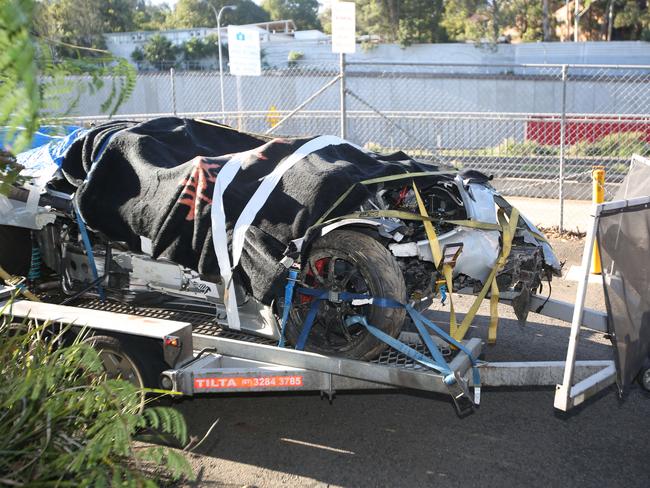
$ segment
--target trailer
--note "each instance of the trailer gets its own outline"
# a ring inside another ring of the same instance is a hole
[[[477,359],[482,353],[483,341],[474,337],[462,342],[467,353],[451,348],[437,337],[431,335],[458,381],[450,384],[445,375],[427,368],[395,349],[389,348],[378,358],[368,362],[323,355],[281,347],[267,339],[240,332],[227,331],[214,315],[169,308],[145,308],[94,299],[80,301],[74,306],[19,300],[0,308],[15,320],[29,319],[72,327],[76,332],[87,328],[100,346],[109,349],[111,360],[105,365],[108,373],[138,380],[140,386],[153,386],[188,396],[244,392],[313,391],[332,401],[337,391],[393,388],[449,394],[460,415],[466,413],[481,400],[479,395],[470,395],[468,388],[514,386],[551,386],[561,383],[565,369],[565,361],[507,362],[480,361],[480,385],[476,385],[470,372],[472,364],[470,355]],[[579,382],[571,389],[572,407],[615,381],[615,367],[613,360],[590,360],[574,362],[573,379]],[[533,306],[544,304],[541,314],[558,319],[568,320],[574,310],[571,304],[533,295]],[[582,318],[583,326],[603,333],[607,331],[606,313],[585,309]],[[398,339],[424,355],[429,356],[422,338],[417,333],[403,332]],[[10,291],[7,287],[0,296],[0,301],[9,299]],[[146,384],[145,378],[157,378],[156,384]],[[114,342],[107,344],[105,337],[111,337]]]
[[[91,343],[102,350],[104,365],[108,374],[129,379],[139,386],[157,387],[183,396],[210,395],[240,392],[315,391],[332,401],[337,391],[394,388],[448,394],[461,415],[480,403],[480,387],[511,387],[556,386],[554,407],[565,412],[621,379],[616,360],[576,360],[576,351],[582,328],[605,334],[615,334],[616,318],[584,306],[592,256],[600,219],[617,218],[614,228],[618,244],[621,216],[650,218],[650,196],[601,204],[594,207],[593,221],[586,238],[582,264],[583,275],[577,290],[575,304],[535,295],[530,296],[530,309],[541,315],[571,323],[566,361],[529,361],[507,362],[477,361],[484,348],[480,338],[470,338],[454,345],[440,328],[437,334],[424,335],[422,327],[416,332],[404,332],[375,360],[363,361],[318,354],[281,346],[277,342],[240,331],[228,330],[226,317],[208,309],[204,312],[184,309],[183,304],[170,302],[166,308],[137,307],[118,302],[95,299],[80,299],[73,306],[14,299],[17,289],[11,285],[0,288],[0,312],[17,320],[27,319],[71,328],[75,332],[88,331]],[[639,336],[632,344],[640,347],[635,361],[644,360],[650,347],[645,341],[647,323],[644,318],[632,333]],[[612,259],[603,282],[613,290],[625,285],[619,258],[619,270]],[[650,392],[650,364],[646,363],[639,376],[643,387]],[[622,353],[613,346],[619,360],[631,346],[629,333]],[[511,306],[515,305],[503,296],[499,302]],[[632,265],[642,262],[633,256]],[[334,301],[340,299],[333,295],[326,299]],[[648,291],[644,280],[641,291]]]

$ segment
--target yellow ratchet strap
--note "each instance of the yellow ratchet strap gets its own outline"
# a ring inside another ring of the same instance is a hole
[[[418,177],[443,175],[448,174],[453,174],[456,172],[448,171],[433,171],[431,172],[422,172],[404,173],[386,176],[364,180],[358,183],[364,185],[368,185],[385,182]],[[346,190],[323,215],[316,223],[316,225],[323,223],[328,216],[347,198],[352,191],[356,188],[357,184],[353,184],[353,185]]]
[[[20,279],[10,274],[0,266],[0,277],[4,282],[8,284],[13,285]],[[26,288],[18,288],[18,289],[20,293],[21,293],[28,299],[37,302],[42,301]]]
[[[240,132],[238,129],[216,122],[204,119],[197,118],[192,119],[197,122],[212,126],[230,130]],[[267,135],[251,132],[246,132],[246,133],[259,138],[269,141],[274,138]]]
[[[506,223],[505,212],[500,208],[497,214],[498,220],[503,229],[502,240],[502,248],[501,255],[493,271],[494,275],[491,282],[490,311],[491,317],[488,332],[488,343],[492,344],[496,343],[498,323],[498,313],[497,309],[499,300],[499,291],[496,278],[496,274],[505,264],[511,250],[512,242],[516,229],[519,218],[519,211],[513,207],[508,221]]]
[[[414,192],[418,205],[419,210],[423,219],[423,223],[427,237],[432,253],[434,265],[437,269],[440,265],[442,260],[442,254],[435,230],[428,215],[427,211],[416,184],[414,180],[412,184]],[[457,328],[455,313],[452,294],[453,290],[452,283],[453,283],[452,272],[452,267],[448,264],[443,264],[442,269],[448,291],[450,306],[450,334],[453,335]]]
[[[430,217],[431,216],[396,210],[368,210],[364,211],[355,212],[334,218],[322,223],[327,224],[335,222],[340,220],[354,218],[395,218],[403,220],[416,220],[426,222],[446,223],[447,224],[484,230],[498,231],[502,229],[498,224],[467,220],[448,220]]]
[[[198,118],[193,119],[197,122],[213,126],[231,130],[237,130],[232,127],[212,121],[204,119]]]
[[[453,303],[453,290],[452,283],[453,285],[452,267],[448,264],[443,264],[443,273],[447,286],[448,290],[448,294],[450,305],[450,335],[453,337],[457,329],[457,325],[454,306]]]
[[[420,214],[395,210],[375,210],[355,212],[328,220],[324,220],[349,196],[356,187],[356,183],[346,190],[312,227],[350,218],[395,218],[403,220],[419,220],[423,222],[428,241],[432,252],[434,267],[439,268],[442,258],[442,252],[432,222],[439,222],[459,226],[489,231],[500,230],[502,234],[502,247],[500,255],[479,293],[459,326],[457,325],[453,303],[453,279],[451,266],[447,264],[442,264],[442,270],[448,291],[450,303],[450,335],[460,342],[466,334],[477,312],[480,305],[490,290],[490,323],[488,331],[488,343],[496,343],[498,323],[498,309],[499,293],[496,277],[497,273],[504,265],[510,253],[514,236],[519,218],[519,211],[512,206],[509,220],[505,216],[505,210],[500,207],[497,213],[498,224],[488,223],[469,220],[448,220],[432,218],[428,214],[416,184],[412,179],[412,183]],[[384,182],[424,176],[430,176],[453,173],[454,172],[421,172],[400,174],[364,180],[359,184],[367,185]],[[544,236],[536,232],[529,230],[534,237],[543,242],[548,242]]]
[[[516,228],[519,216],[519,211],[513,207],[509,221],[506,221],[504,209],[499,209],[497,215],[502,231],[502,251],[485,283],[455,334],[451,334],[453,338],[459,341],[463,339],[480,305],[487,295],[488,290],[491,290],[490,314],[491,315],[490,324],[488,331],[488,342],[493,344],[496,340],[496,336],[498,324],[498,312],[497,308],[499,297],[498,287],[496,281],[496,275],[499,269],[503,267],[510,253],[512,241]]]

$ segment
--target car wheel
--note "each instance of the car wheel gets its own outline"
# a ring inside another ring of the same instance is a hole
[[[638,376],[638,380],[643,389],[649,392],[650,392],[650,366],[646,366],[646,367],[642,369]]]
[[[401,270],[393,255],[378,240],[366,234],[349,230],[336,230],[315,241],[310,250],[308,257],[302,265],[299,287],[342,291],[392,299],[403,303],[406,299],[406,288]],[[347,326],[344,319],[353,315],[364,315],[369,323],[393,337],[398,336],[404,324],[406,312],[403,308],[386,308],[368,304],[354,306],[349,302],[334,303],[322,300],[304,349],[309,351],[355,359],[374,359],[388,346],[376,338],[361,324]],[[287,338],[293,345],[297,343],[305,319],[313,301],[312,297],[296,291],[286,331]]]
[[[166,369],[161,357],[157,357],[154,350],[148,344],[140,343],[130,346],[125,340],[113,336],[103,335],[97,335],[86,338],[84,342],[89,344],[97,351],[108,379],[120,379],[130,382],[138,389],[149,388],[158,388],[160,372]],[[140,400],[140,411],[144,408],[146,395],[143,391]]]

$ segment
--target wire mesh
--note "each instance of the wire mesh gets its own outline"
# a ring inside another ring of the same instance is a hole
[[[505,196],[586,201],[592,197],[591,169],[595,164],[606,169],[606,195],[611,196],[626,173],[632,154],[650,155],[650,66],[536,65],[388,64],[357,62],[345,66],[347,138],[357,144],[376,151],[403,151],[414,157],[462,168],[473,168],[495,176],[494,184]],[[139,74],[133,96],[120,108],[119,115],[137,119],[176,113],[183,116],[215,118],[241,130],[290,136],[340,133],[340,86],[335,82],[274,130],[274,126],[338,76],[340,67],[330,64],[311,66],[298,64],[287,69],[265,69],[261,77],[236,77],[224,72],[224,113],[221,112],[219,71],[151,72]],[[76,113],[94,120],[100,111],[95,96],[80,99]],[[570,207],[549,202],[550,215],[543,224],[558,224],[565,217],[571,222]]]

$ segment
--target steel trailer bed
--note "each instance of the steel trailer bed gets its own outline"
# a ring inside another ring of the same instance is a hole
[[[460,412],[467,408],[467,390],[462,384],[446,385],[443,375],[419,365],[401,353],[389,348],[376,360],[369,362],[322,355],[277,346],[267,339],[223,329],[214,315],[189,311],[152,308],[138,308],[119,303],[88,300],[71,306],[16,300],[3,311],[17,319],[28,317],[34,320],[71,325],[125,338],[136,337],[162,344],[161,353],[169,368],[161,374],[160,386],[187,396],[239,392],[284,391],[319,391],[331,400],[336,391],[390,388],[408,389],[450,394]],[[552,386],[562,382],[565,366],[565,361],[541,361],[535,362],[485,362],[480,365],[481,386]],[[614,362],[610,360],[575,361],[572,380],[579,382],[571,388],[572,403],[562,410],[580,403],[615,380]],[[463,352],[453,352],[446,344],[434,337],[453,372],[472,386],[470,358]],[[568,322],[573,312],[573,305],[550,299],[540,313]],[[580,319],[582,325],[593,330],[607,332],[606,314],[585,308]],[[403,333],[400,339],[424,354],[427,350],[416,333]],[[479,338],[471,338],[463,343],[475,358],[481,354],[483,343]],[[531,309],[543,303],[544,298],[533,296]]]

